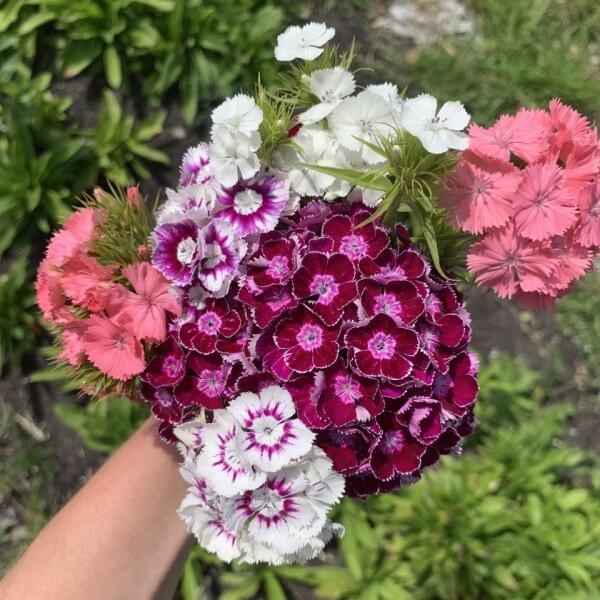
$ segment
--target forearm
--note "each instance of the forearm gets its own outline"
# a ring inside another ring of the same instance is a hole
[[[50,522],[0,584],[0,599],[89,600],[130,600],[166,597],[164,585],[189,541],[184,526],[175,513],[185,491],[185,484],[177,472],[177,456],[174,449],[165,447],[155,434],[154,423],[148,421],[94,476],[84,487]]]

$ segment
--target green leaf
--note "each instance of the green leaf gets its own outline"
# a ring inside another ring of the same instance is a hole
[[[380,191],[386,192],[391,189],[393,184],[386,176],[381,174],[380,171],[364,172],[341,168],[324,166],[307,163],[300,163],[304,167],[343,180],[358,186]]]
[[[117,89],[121,86],[122,80],[122,70],[121,61],[118,53],[114,46],[108,46],[105,50],[103,55],[106,80],[113,89]]]
[[[148,117],[136,125],[135,130],[135,139],[140,142],[145,142],[150,140],[162,132],[163,124],[167,114],[167,110],[161,110]]]
[[[286,595],[284,590],[274,572],[270,570],[266,570],[263,575],[263,583],[266,600],[286,600]]]
[[[102,51],[102,43],[98,40],[90,40],[70,41],[66,47],[63,59],[63,73],[64,77],[69,78],[75,77],[85,69],[99,56]]]
[[[189,558],[187,559],[184,565],[180,587],[182,598],[182,600],[198,600],[200,595],[200,585],[193,559]]]

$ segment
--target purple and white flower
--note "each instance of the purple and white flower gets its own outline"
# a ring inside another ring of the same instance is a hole
[[[222,219],[215,219],[202,231],[203,245],[203,253],[198,266],[198,276],[203,286],[216,297],[221,297],[226,294],[232,281],[237,275],[240,262],[247,250],[246,244],[237,236],[233,227],[226,221]]]
[[[158,210],[156,214],[157,224],[162,225],[168,223],[177,223],[186,220],[191,220],[201,226],[207,223],[215,207],[216,195],[215,189],[210,186],[199,182],[177,190],[166,189],[167,200]]]
[[[228,410],[239,422],[244,432],[242,448],[246,460],[256,467],[268,473],[275,472],[293,460],[302,457],[311,449],[315,436],[299,419],[295,418],[295,407],[291,396],[283,387],[271,386],[262,390],[259,395],[249,392],[243,393],[229,404]]]
[[[194,221],[186,220],[176,223],[166,223],[157,227],[154,231],[155,248],[152,257],[152,263],[167,279],[176,285],[181,286],[189,285],[192,281],[200,259],[205,253],[205,248],[199,227]]]
[[[274,229],[289,199],[288,185],[286,181],[268,176],[261,176],[248,181],[241,181],[232,187],[223,189],[218,198],[219,209],[215,215],[228,222],[235,230],[238,235],[245,236],[250,234],[270,232]]]
[[[210,170],[209,149],[209,145],[205,143],[201,143],[189,148],[184,155],[180,167],[180,172],[179,187],[181,188],[196,184],[203,184],[210,185],[214,178]]]

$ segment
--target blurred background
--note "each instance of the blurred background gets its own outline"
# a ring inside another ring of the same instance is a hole
[[[110,181],[119,185],[140,182],[143,191],[153,195],[176,182],[179,159],[187,147],[202,140],[211,109],[226,96],[240,90],[252,92],[258,71],[268,85],[279,71],[273,57],[275,38],[289,23],[321,19],[337,29],[336,41],[347,48],[355,38],[360,82],[391,80],[410,95],[426,90],[444,100],[461,99],[478,123],[490,124],[504,111],[545,104],[556,95],[593,119],[600,115],[600,3],[594,0],[79,0],[0,0],[0,576],[47,521],[147,415],[145,408],[117,399],[95,404],[68,393],[56,373],[47,368],[43,352],[50,339],[35,307],[33,281],[48,235],[77,203],[83,192]],[[477,412],[481,425],[467,443],[461,458],[447,457],[415,486],[362,503],[344,501],[336,516],[346,524],[347,535],[316,564],[281,568],[228,567],[196,549],[186,564],[179,593],[182,600],[219,599],[477,600],[495,599],[593,600],[600,597],[600,319],[600,274],[592,273],[550,314],[530,314],[475,290],[468,291],[476,349],[482,358],[481,391]]]

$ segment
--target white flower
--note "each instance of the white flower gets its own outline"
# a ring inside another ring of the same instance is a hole
[[[261,391],[259,395],[249,392],[243,393],[231,402],[227,409],[237,420],[243,429],[243,450],[245,459],[257,468],[270,473],[278,470],[295,459],[302,457],[311,449],[315,436],[298,418],[294,419],[295,409],[292,398],[288,391],[278,386],[269,386]]]
[[[470,116],[461,103],[454,101],[445,103],[436,115],[437,103],[436,98],[428,94],[422,94],[416,97],[405,101],[399,121],[401,126],[411,134],[419,138],[425,149],[432,154],[441,154],[450,149],[463,150],[468,147],[468,136],[461,131],[466,128],[470,120]]]
[[[399,115],[402,109],[403,103],[402,99],[400,97],[397,86],[389,82],[381,84],[372,84],[367,86],[366,90],[370,91],[382,97],[389,105],[394,115],[395,116]]]
[[[262,111],[257,105],[253,97],[242,94],[238,94],[227,99],[213,110],[211,117],[215,127],[223,126],[232,130],[249,136],[258,131],[263,115]]]
[[[198,419],[194,419],[183,423],[174,428],[173,433],[186,448],[192,449],[199,449],[203,445],[201,432],[204,426],[204,423]]]
[[[156,214],[157,225],[162,225],[166,223],[176,223],[185,220],[192,220],[202,226],[207,223],[215,207],[216,201],[216,193],[213,187],[204,184],[198,183],[174,190],[170,189],[166,189],[167,200],[159,208]]]
[[[335,138],[328,131],[315,127],[303,127],[292,141],[300,148],[299,152],[291,148],[284,148],[282,155],[284,163],[282,167],[284,171],[288,171],[288,177],[290,188],[301,196],[318,196],[322,194],[337,181],[335,177],[305,167],[300,163],[314,164],[322,166],[339,167],[343,161],[343,156]]]
[[[335,36],[335,29],[329,28],[323,23],[318,23],[312,22],[302,26],[291,26],[278,36],[275,51],[275,56],[278,61],[289,61],[299,58],[305,60],[313,60],[319,56],[323,51],[322,46]]]
[[[292,398],[285,389],[272,385],[258,393],[243,393],[231,402],[226,409],[214,411],[214,423],[203,425],[196,420],[176,428],[176,435],[195,449],[181,445],[184,458],[180,471],[183,477],[190,485],[178,513],[201,546],[228,562],[235,559],[248,563],[266,562],[275,565],[309,560],[321,552],[333,534],[343,534],[343,527],[329,520],[329,512],[344,494],[344,477],[333,470],[333,464],[321,449],[313,446],[314,434],[296,418]],[[205,444],[198,453],[197,443]]]
[[[359,152],[364,160],[370,163],[381,162],[381,155],[361,142],[365,141],[375,145],[379,144],[380,138],[389,136],[393,130],[394,120],[392,111],[388,102],[378,94],[365,90],[355,96],[346,98],[339,103],[329,116],[329,125],[341,145],[347,149]]]
[[[319,100],[320,102],[310,108],[299,116],[301,122],[305,124],[312,124],[317,122],[328,116],[331,112],[340,102],[344,98],[354,93],[355,87],[354,77],[351,73],[340,67],[335,67],[331,69],[323,69],[314,71],[308,78],[308,84],[311,91]]]
[[[357,186],[355,186],[348,196],[348,202],[360,202],[372,208],[379,206],[384,195],[383,191]],[[366,162],[362,157],[360,153],[352,151],[346,150],[344,154],[349,167],[356,171],[365,171],[373,168],[373,165]],[[377,165],[378,168],[385,166],[386,161],[384,157],[380,156],[380,161]]]
[[[263,484],[267,474],[254,468],[246,458],[244,449],[245,443],[241,426],[228,410],[215,410],[214,415],[214,422],[206,425],[201,433],[204,444],[200,456],[198,473],[206,480],[208,484],[217,494],[227,497],[232,497],[239,493],[254,489]]]
[[[232,187],[240,178],[249,179],[259,171],[260,164],[256,151],[260,145],[260,137],[256,132],[250,136],[235,132],[224,126],[218,126],[213,129],[213,142],[210,147],[209,152],[211,163],[211,168],[217,181],[225,187]]]

